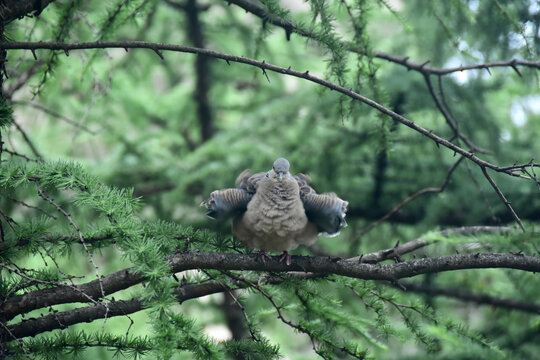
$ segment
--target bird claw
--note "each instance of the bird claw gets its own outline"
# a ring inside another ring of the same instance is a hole
[[[259,250],[256,255],[256,259],[259,259],[259,257],[264,264],[266,263],[266,260],[270,260],[271,258],[271,256],[263,250]]]
[[[291,255],[287,252],[289,251],[284,251],[282,256],[281,257],[279,261],[282,262],[284,259],[287,266],[291,264]]]

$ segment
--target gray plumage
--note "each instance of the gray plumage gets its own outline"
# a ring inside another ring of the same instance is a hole
[[[286,251],[294,249],[300,244],[307,245],[314,243],[319,233],[334,235],[338,233],[341,227],[346,226],[345,218],[348,202],[341,199],[332,193],[324,194],[317,194],[309,184],[311,180],[307,175],[299,174],[292,176],[289,171],[290,166],[288,161],[282,157],[275,161],[271,170],[265,173],[252,174],[246,170],[239,175],[236,181],[236,188],[215,191],[211,193],[210,198],[202,203],[207,209],[207,215],[216,219],[225,219],[233,216],[232,232],[234,236],[251,248],[256,248],[266,251]]]

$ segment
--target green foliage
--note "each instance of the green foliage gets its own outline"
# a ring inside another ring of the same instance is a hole
[[[13,111],[11,107],[6,102],[5,98],[1,97],[0,98],[0,129],[2,129],[10,125],[12,122]]]
[[[41,337],[23,341],[26,350],[41,356],[43,359],[74,358],[82,356],[85,350],[89,347],[105,347],[112,350],[114,357],[134,359],[141,359],[143,355],[148,354],[153,347],[152,343],[148,338],[132,337],[119,337],[108,334],[103,334],[97,333],[89,334],[81,331],[79,332],[60,332],[50,337]],[[26,359],[26,355],[17,344],[13,344],[11,351],[17,355],[14,358]]]
[[[3,144],[0,167],[1,294],[3,298],[58,286],[82,284],[128,267],[144,274],[144,283],[109,295],[105,300],[139,298],[147,310],[37,335],[7,344],[11,357],[94,359],[126,358],[147,359],[262,359],[295,358],[468,359],[534,358],[540,349],[539,322],[535,314],[405,291],[398,282],[390,284],[330,275],[313,279],[245,271],[225,272],[214,270],[189,271],[171,276],[166,256],[183,251],[250,252],[231,237],[230,223],[210,222],[199,205],[215,189],[233,187],[236,176],[247,167],[254,172],[266,171],[277,156],[289,158],[293,172],[309,173],[318,192],[334,192],[349,202],[348,227],[336,238],[321,237],[313,249],[300,248],[293,254],[353,256],[392,247],[421,237],[427,246],[394,260],[403,262],[415,257],[484,252],[538,253],[540,200],[537,183],[501,174],[491,174],[527,226],[527,231],[443,232],[448,228],[476,225],[511,226],[512,219],[478,167],[466,160],[456,169],[443,193],[422,194],[378,227],[367,227],[417,190],[441,186],[457,156],[359,102],[300,79],[267,72],[268,79],[258,68],[211,59],[209,74],[200,74],[194,55],[164,51],[163,61],[150,49],[101,49],[84,51],[36,51],[37,63],[31,52],[9,51],[4,89],[15,89],[8,100],[0,96],[0,127]],[[435,105],[422,74],[378,57],[382,51],[436,68],[524,58],[538,61],[538,9],[529,1],[416,1],[314,0],[307,2],[262,0],[262,19],[241,9],[234,1],[196,1],[205,46],[215,51],[250,57],[319,76],[364,95],[458,145],[465,147]],[[492,151],[478,156],[499,166],[527,162],[539,152],[538,70],[519,66],[520,77],[511,66],[429,76],[437,95],[449,110],[459,130],[479,147]],[[15,41],[81,42],[131,39],[185,45],[193,43],[183,2],[109,0],[100,4],[73,0],[51,3],[39,16],[11,22],[5,36]],[[540,281],[536,275],[497,268],[432,274],[409,279],[413,283],[536,304],[539,295]],[[245,333],[240,340],[215,335],[214,325],[229,325],[220,294],[178,303],[175,288],[215,282],[223,285],[223,292],[230,292]],[[200,104],[195,96],[204,80],[210,87],[207,98],[216,132],[210,140],[202,141]],[[91,303],[51,305],[50,311],[68,311]],[[272,24],[278,20],[296,25],[291,35]],[[32,143],[46,161],[29,161],[24,157],[37,158]],[[24,317],[39,317],[43,309],[37,309]],[[28,85],[16,88],[28,76]],[[27,106],[29,101],[47,110]],[[7,325],[22,321],[19,315]]]

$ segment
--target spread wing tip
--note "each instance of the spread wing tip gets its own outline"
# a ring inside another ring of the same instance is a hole
[[[201,206],[205,206],[207,210],[206,215],[213,219],[219,220],[228,218],[246,210],[247,205],[253,195],[242,189],[232,189],[216,190],[211,193],[209,198],[201,203]]]
[[[312,222],[316,224],[320,232],[326,234],[331,237],[339,234],[341,228],[348,226],[345,218],[348,206],[348,202],[341,199],[331,192],[327,194],[310,194],[303,198],[305,210],[308,217]]]

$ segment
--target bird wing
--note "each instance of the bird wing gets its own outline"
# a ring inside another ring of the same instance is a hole
[[[210,195],[210,198],[202,202],[201,205],[207,207],[206,215],[214,219],[223,220],[231,217],[235,217],[246,211],[248,204],[257,190],[259,180],[267,174],[264,173],[251,174],[249,170],[245,170],[236,178],[236,184],[237,188],[233,188],[213,191]]]
[[[309,185],[311,182],[311,178],[307,175],[302,173],[298,173],[294,178],[295,178],[299,186],[300,190],[300,197],[304,197],[310,194],[316,194],[315,190]]]
[[[212,218],[220,220],[226,219],[233,216],[237,216],[244,212],[247,209],[247,205],[253,196],[254,195],[243,189],[229,188],[231,189],[218,190],[214,191],[210,194],[210,198],[202,202],[201,205],[207,207],[206,215]]]
[[[267,174],[263,172],[254,174],[252,174],[247,168],[236,179],[235,183],[237,187],[246,191],[254,195],[257,190],[259,181]]]
[[[345,215],[347,210],[348,202],[341,199],[334,193],[317,194],[315,190],[310,185],[311,179],[307,175],[299,173],[295,177],[300,188],[300,195],[308,220],[316,225],[319,232],[324,232],[330,235],[335,235],[339,232],[341,227],[347,226],[345,219]]]

